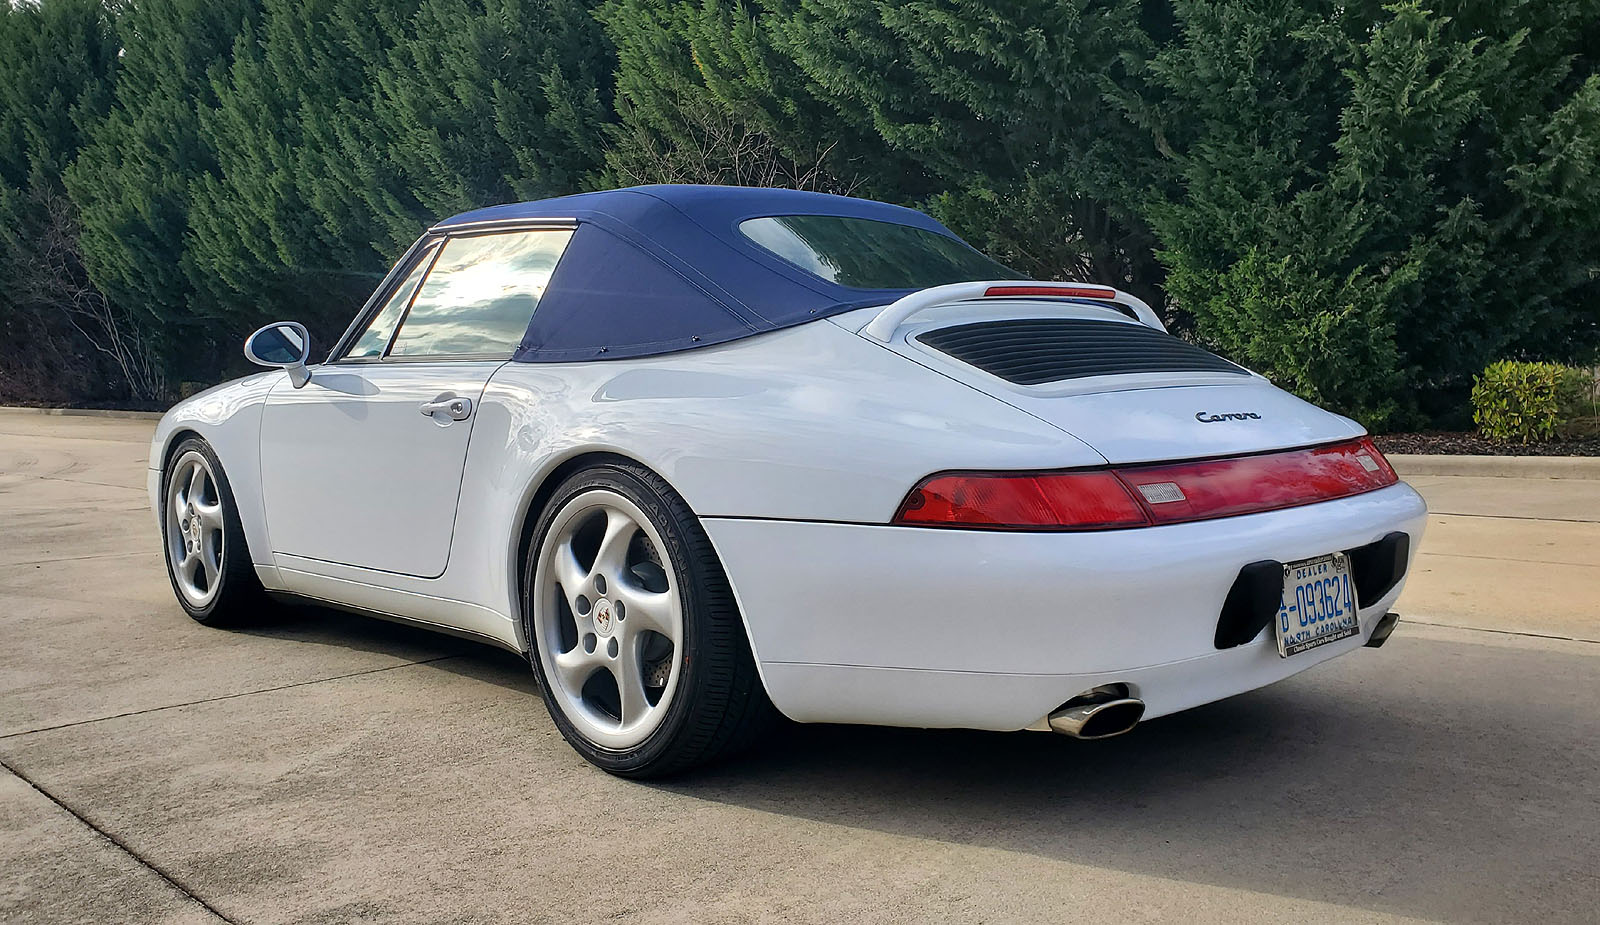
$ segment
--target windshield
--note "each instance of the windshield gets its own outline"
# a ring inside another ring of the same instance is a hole
[[[911,226],[873,220],[823,215],[791,215],[751,219],[740,223],[740,231],[756,244],[805,271],[842,286],[866,289],[918,289],[964,281],[1025,278],[953,237]]]

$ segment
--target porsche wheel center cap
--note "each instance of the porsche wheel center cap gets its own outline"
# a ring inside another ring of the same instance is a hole
[[[610,636],[614,627],[613,614],[613,605],[609,600],[602,598],[595,603],[593,610],[593,619],[597,634],[603,637]]]

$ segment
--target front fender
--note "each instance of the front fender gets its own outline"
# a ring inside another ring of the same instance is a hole
[[[161,418],[152,437],[147,484],[151,506],[159,527],[162,473],[170,451],[185,435],[194,434],[206,440],[217,456],[229,481],[254,564],[271,565],[271,549],[262,502],[259,455],[259,431],[264,402],[276,384],[287,378],[282,371],[271,371],[224,383],[179,402]]]

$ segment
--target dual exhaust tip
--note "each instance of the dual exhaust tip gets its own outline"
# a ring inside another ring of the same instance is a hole
[[[1144,701],[1130,696],[1128,685],[1118,683],[1099,686],[1076,696],[1048,715],[1047,722],[1050,730],[1078,739],[1091,740],[1108,738],[1131,731],[1143,717],[1145,710]],[[1399,614],[1391,612],[1381,617],[1365,645],[1374,648],[1383,646],[1399,621]]]
[[[1145,705],[1142,700],[1130,697],[1127,685],[1111,684],[1094,688],[1069,700],[1049,715],[1047,720],[1050,730],[1079,739],[1090,740],[1109,738],[1130,731],[1144,717]]]

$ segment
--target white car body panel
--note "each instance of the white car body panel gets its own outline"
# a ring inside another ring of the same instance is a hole
[[[750,516],[783,519],[885,522],[935,458],[958,466],[1018,468],[1103,465],[1105,459],[1074,437],[929,371],[912,368],[884,349],[827,324],[808,324],[721,346],[624,362],[503,365],[491,377],[474,410],[447,570],[435,579],[263,551],[273,548],[264,529],[250,533],[251,554],[269,587],[399,616],[420,605],[426,622],[454,625],[519,647],[518,548],[525,509],[546,476],[563,462],[587,453],[613,453],[636,460],[661,473],[701,516]],[[341,503],[322,481],[341,460],[330,456],[320,466],[297,463],[347,439],[337,428],[319,427],[297,436],[286,432],[273,437],[284,445],[274,490]],[[231,479],[237,455],[250,456],[249,480],[234,479],[240,508],[264,519],[259,470],[261,403],[289,387],[283,372],[251,378],[255,413],[242,432],[227,434],[230,452],[217,451]],[[414,483],[394,461],[362,471],[361,498],[400,502]],[[172,409],[158,427],[152,459],[159,461],[173,433],[190,428],[210,440],[219,431],[190,409],[192,399]],[[400,561],[414,541],[409,530],[372,531],[368,561]],[[432,439],[442,430],[415,410],[395,414],[414,417],[418,441]],[[313,367],[312,381],[340,374],[357,363]],[[917,409],[930,401],[941,410],[938,416]]]
[[[267,518],[261,505],[259,453],[260,422],[266,397],[277,381],[288,377],[282,370],[256,374],[210,388],[178,403],[161,418],[152,438],[147,487],[159,530],[162,469],[167,455],[181,434],[194,433],[207,440],[222,462],[233,490],[252,559],[258,568],[271,565]]]
[[[1258,375],[1215,373],[1167,373],[1093,377],[1033,386],[1012,383],[965,364],[917,341],[918,335],[939,328],[988,320],[1045,317],[1077,317],[1136,325],[1140,323],[1110,309],[1062,302],[987,299],[943,305],[917,314],[888,341],[889,348],[912,361],[960,381],[1081,438],[1114,464],[1211,457],[1306,446],[1365,434],[1358,423],[1322,409],[1276,387]],[[1196,428],[1198,414],[1254,412],[1258,419],[1216,421]],[[845,314],[834,321],[851,328],[872,309]]]
[[[996,532],[710,518],[705,523],[738,589],[741,608],[761,618],[750,621],[752,640],[776,704],[795,720],[1019,730],[1084,689],[1107,683],[1128,683],[1153,717],[1278,680],[1360,644],[1400,592],[1398,587],[1360,611],[1362,637],[1281,659],[1270,630],[1245,646],[1218,651],[1212,644],[1221,604],[1242,565],[1264,559],[1289,561],[1362,546],[1398,529],[1419,537],[1426,507],[1411,487],[1400,484],[1356,497],[1258,514],[1176,525],[1083,533]],[[1214,695],[1191,700],[1181,685],[1148,691],[1170,665],[1183,672],[1207,672],[1197,661],[1215,661]]]
[[[445,363],[349,363],[320,369],[302,389],[282,381],[267,397],[260,427],[261,491],[265,508],[270,511],[271,549],[279,566],[290,565],[284,559],[310,560],[310,571],[323,571],[315,562],[337,563],[432,579],[446,571],[463,467],[474,420],[454,421],[444,414],[424,415],[420,406],[443,396],[465,397],[477,403],[487,381],[502,362]]]
[[[1039,470],[1221,455],[1334,441],[1362,434],[1358,425],[1287,395],[1257,376],[1167,374],[1078,380],[1051,390],[1018,388],[908,340],[927,327],[999,313],[1110,313],[1091,307],[1007,300],[934,307],[909,320],[885,345],[858,335],[873,309],[704,348],[629,360],[426,369],[429,364],[338,363],[312,368],[311,384],[295,391],[281,370],[227,384],[181,403],[161,420],[151,449],[151,501],[159,506],[159,469],[176,435],[193,431],[211,442],[230,480],[259,577],[271,589],[432,625],[523,651],[519,590],[525,520],[561,465],[594,452],[624,456],[660,473],[702,519],[729,575],[767,690],[780,710],[799,720],[1020,729],[1089,686],[1126,682],[1154,716],[1270,683],[1359,645],[1400,591],[1399,585],[1361,613],[1362,635],[1284,660],[1268,634],[1247,645],[1218,652],[1211,644],[1219,607],[1241,564],[1265,558],[1287,561],[1363,545],[1399,529],[1417,546],[1424,522],[1422,501],[1405,485],[1306,507],[1179,525],[1086,533],[1009,533],[886,526],[909,490],[930,473],[948,470]],[[471,419],[441,427],[417,408],[446,390],[476,397]],[[1201,423],[1201,410],[1257,412],[1261,420]]]

